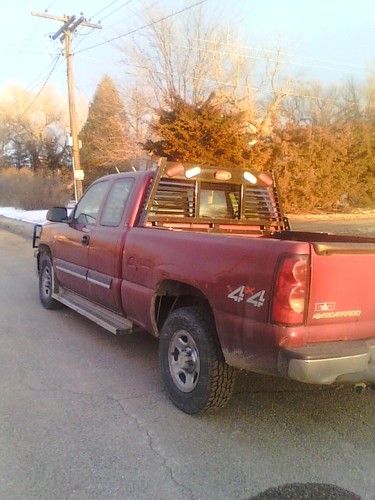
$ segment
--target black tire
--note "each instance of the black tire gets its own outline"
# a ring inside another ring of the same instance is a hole
[[[58,285],[54,274],[51,257],[47,254],[42,254],[40,258],[39,269],[39,294],[40,300],[44,308],[51,310],[54,309],[58,309],[62,307],[62,304],[54,299],[51,295],[58,290]]]
[[[231,396],[234,387],[236,372],[234,368],[226,364],[217,339],[216,330],[212,316],[209,311],[196,307],[184,307],[174,311],[167,319],[161,331],[159,347],[159,361],[162,379],[169,396],[173,403],[182,411],[189,414],[196,414],[225,406]]]

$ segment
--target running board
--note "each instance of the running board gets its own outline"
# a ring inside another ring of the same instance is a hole
[[[107,330],[116,335],[132,334],[132,322],[122,316],[115,313],[101,306],[96,304],[81,296],[69,290],[61,288],[58,294],[53,294],[54,299],[96,323]]]

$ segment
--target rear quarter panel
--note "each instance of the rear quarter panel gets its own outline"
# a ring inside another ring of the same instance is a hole
[[[207,298],[214,313],[219,337],[224,354],[228,356],[232,353],[245,354],[247,358],[275,350],[275,344],[279,342],[280,330],[269,324],[269,310],[271,301],[273,280],[276,266],[281,253],[296,253],[309,254],[309,243],[284,241],[264,238],[229,236],[220,234],[197,233],[149,228],[133,228],[129,232],[124,250],[122,296],[124,308],[128,316],[152,331],[152,304],[155,291],[162,280],[174,280],[191,285],[200,290]],[[257,294],[256,298],[248,301]]]

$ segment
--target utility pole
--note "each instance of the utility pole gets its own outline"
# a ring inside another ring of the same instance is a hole
[[[84,176],[83,170],[81,170],[77,120],[75,98],[75,92],[73,68],[72,36],[79,26],[83,26],[98,29],[103,27],[99,24],[91,23],[81,14],[78,20],[75,15],[69,16],[58,16],[52,15],[47,12],[40,13],[31,11],[31,15],[41,17],[58,21],[64,23],[57,32],[50,36],[53,41],[60,37],[60,41],[64,43],[64,52],[66,60],[69,110],[70,122],[70,132],[72,140],[72,157],[75,195],[76,201],[81,197],[83,192],[82,183]]]

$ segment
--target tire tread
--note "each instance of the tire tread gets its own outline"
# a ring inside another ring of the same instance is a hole
[[[63,305],[52,297],[47,301],[43,300],[40,292],[41,282],[41,275],[45,264],[43,263],[46,263],[46,265],[50,265],[51,271],[53,273],[52,259],[49,253],[45,252],[43,252],[40,257],[40,261],[39,282],[39,292],[40,300],[44,308],[48,310],[55,310],[59,309],[63,307]],[[56,277],[54,277],[55,282],[56,284]]]
[[[226,364],[219,342],[213,317],[210,311],[203,307],[191,306],[176,309],[169,317],[166,323],[173,320],[178,317],[188,317],[191,322],[196,324],[203,330],[207,341],[209,353],[208,366],[209,376],[208,393],[205,405],[197,411],[189,411],[185,404],[178,405],[184,412],[197,414],[224,407],[229,400],[233,392],[236,376],[236,370],[232,367]],[[172,400],[176,403],[176,398],[172,397]]]

